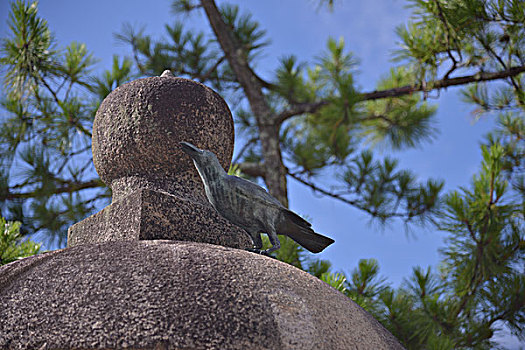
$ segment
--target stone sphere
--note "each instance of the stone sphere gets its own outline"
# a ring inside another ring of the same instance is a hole
[[[174,77],[169,73],[161,76],[139,79],[123,85],[111,92],[102,102],[96,114],[93,127],[92,148],[94,165],[101,179],[110,187],[114,180],[127,177],[146,177],[150,179],[172,178],[193,170],[194,166],[190,158],[181,150],[179,142],[184,141],[189,142],[200,148],[210,150],[216,154],[222,166],[227,170],[233,153],[234,135],[234,126],[231,113],[225,101],[213,90],[195,81]]]

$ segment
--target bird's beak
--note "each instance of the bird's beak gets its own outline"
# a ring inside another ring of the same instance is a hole
[[[203,153],[203,150],[200,149],[190,143],[186,142],[180,142],[181,148],[183,151],[191,157],[194,158],[199,155]]]

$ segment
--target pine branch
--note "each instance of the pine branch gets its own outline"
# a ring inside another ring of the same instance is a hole
[[[438,16],[440,20],[443,24],[445,28],[445,38],[447,46],[447,53],[452,62],[452,65],[450,69],[445,73],[444,78],[444,79],[448,79],[450,74],[457,68],[458,63],[454,56],[453,55],[450,48],[450,42],[451,30],[450,30],[448,22],[445,17],[441,6],[439,1],[438,0],[434,0],[438,10]],[[459,51],[460,56],[461,58],[461,51]]]
[[[212,74],[217,70],[219,65],[224,61],[225,57],[226,56],[222,56],[221,58],[217,60],[217,62],[206,72],[201,76],[199,78],[200,81],[203,82],[207,81],[211,75]]]
[[[464,85],[475,82],[489,81],[513,77],[522,73],[525,72],[525,66],[519,66],[496,72],[481,72],[471,75],[447,79],[438,80],[424,84],[409,85],[401,87],[384,90],[378,90],[361,94],[360,99],[361,101],[374,100],[391,97],[398,97],[414,93],[415,92],[426,92],[443,89],[452,86]]]
[[[324,106],[328,105],[330,103],[327,101],[318,101],[320,102],[294,104],[288,109],[282,112],[276,116],[274,120],[276,124],[281,124],[286,120],[294,116],[299,115],[306,113],[314,113]]]
[[[79,149],[78,150],[73,152],[69,152],[64,158],[61,164],[54,173],[60,174],[63,170],[66,165],[70,162],[72,158],[91,149],[91,145]],[[91,158],[90,160],[90,164],[92,162]]]
[[[483,272],[479,271],[481,268],[480,263],[483,259],[485,247],[490,243],[483,239],[488,229],[490,213],[492,210],[492,204],[496,204],[493,199],[495,176],[494,170],[491,172],[489,195],[489,199],[486,205],[487,211],[482,219],[484,222],[483,228],[481,231],[479,240],[476,239],[475,234],[467,221],[467,227],[472,238],[476,244],[476,252],[475,263],[469,285],[469,291],[464,294],[456,310],[455,310],[453,319],[458,317],[464,310],[470,300],[475,297],[478,289],[484,281]]]
[[[362,101],[375,100],[386,98],[399,97],[411,94],[417,92],[428,92],[447,88],[452,86],[465,85],[470,83],[503,79],[515,76],[525,72],[525,66],[519,66],[497,72],[481,72],[471,75],[452,78],[445,78],[431,82],[427,82],[423,84],[409,85],[390,89],[361,93],[358,100]],[[306,113],[314,113],[324,106],[328,105],[330,102],[326,100],[316,102],[295,104],[275,117],[275,122],[279,124],[292,117]]]
[[[269,82],[260,77],[257,73],[256,74],[250,66],[252,73],[258,81],[260,85],[264,88],[271,90],[273,90],[277,89],[277,87],[276,85]]]
[[[96,188],[104,186],[103,182],[99,179],[94,179],[89,181],[80,183],[74,182],[69,182],[65,181],[62,186],[57,187],[53,192],[53,195],[57,194],[66,193],[71,193],[90,188]],[[23,199],[33,198],[41,196],[37,189],[36,191],[28,192],[16,193],[12,193],[8,192],[1,195],[0,200],[4,200]]]
[[[316,185],[310,182],[305,180],[299,176],[295,173],[289,173],[290,176],[299,182],[311,188],[314,192],[318,192],[322,194],[336,199],[353,206],[357,205],[357,202],[355,201],[350,200],[338,194],[333,193],[327,190],[323,189]]]
[[[39,80],[50,94],[51,94],[56,105],[60,107],[64,116],[67,118],[68,122],[76,127],[80,131],[85,135],[91,138],[92,134],[77,120],[64,110],[63,103],[59,98],[56,91],[52,89],[52,88],[49,84],[44,78],[40,77],[34,77],[35,84],[39,85],[38,84]],[[38,102],[43,101],[36,91],[35,96]]]
[[[496,53],[490,45],[486,43],[483,39],[478,36],[476,36],[477,40],[480,42],[483,47],[494,59],[500,63],[500,64],[504,69],[508,69],[507,65],[505,63],[501,57]],[[520,87],[518,85],[511,75],[510,78],[512,84],[516,90],[517,91],[521,91]]]
[[[64,210],[53,213],[48,219],[48,221],[50,221],[55,220],[64,215],[72,214],[71,213],[71,209],[69,208],[65,208]],[[104,198],[105,194],[101,193],[103,194],[98,194],[92,198],[91,199],[82,201],[82,205],[87,206],[95,202]],[[37,226],[32,225],[28,223],[23,224],[25,227],[29,226],[30,228],[30,232],[34,233],[47,228],[48,225],[44,224]]]
[[[134,42],[131,43],[133,50],[132,48],[133,54],[133,60],[134,60],[137,67],[142,75],[148,75],[148,72],[147,72],[145,67],[144,66],[140,61],[139,54],[136,46]]]
[[[246,57],[243,53],[242,47],[235,37],[232,31],[224,21],[214,1],[212,0],[202,0],[201,5],[205,11],[213,31],[229,63],[245,93],[247,98],[252,106],[260,106],[264,109],[269,110],[262,91],[260,81],[253,72],[248,63]],[[257,115],[263,111],[253,110],[254,114]]]
[[[251,139],[246,142],[238,153],[236,157],[232,160],[232,164],[237,164],[244,154],[249,147],[256,142],[257,142],[258,138],[256,137],[252,137]]]
[[[369,194],[373,196],[378,193],[385,194],[383,191],[387,191],[387,196],[391,195],[398,198],[390,198],[387,200],[394,203],[386,208],[383,206],[375,206],[366,201],[366,194],[360,193],[359,189],[353,189],[346,192],[341,192],[337,193],[332,190],[325,189],[305,179],[298,173],[287,172],[289,176],[312,189],[313,191],[338,200],[344,203],[352,206],[369,214],[374,218],[378,218],[383,222],[391,218],[398,218],[407,223],[420,216],[422,217],[421,224],[424,220],[424,216],[427,212],[432,211],[432,205],[418,205],[418,207],[412,207],[408,205],[405,209],[398,210],[400,201],[407,198],[395,191],[388,190],[382,185]],[[351,195],[357,196],[364,195],[363,199],[358,197],[354,199],[347,197]]]
[[[58,97],[57,94],[51,87],[44,78],[40,77],[38,77],[38,79],[44,86],[53,97],[54,100],[57,105],[60,106],[62,105],[61,102]],[[35,80],[37,79],[36,77]]]

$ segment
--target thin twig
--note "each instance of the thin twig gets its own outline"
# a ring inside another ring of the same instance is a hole
[[[433,0],[436,4],[438,11],[438,15],[440,19],[443,23],[445,27],[445,37],[447,48],[447,53],[452,62],[452,67],[448,70],[444,76],[444,80],[448,79],[450,74],[454,71],[457,67],[458,62],[457,61],[453,55],[450,49],[450,38],[451,32],[449,27],[448,22],[445,17],[443,11],[439,2],[439,0]],[[459,50],[460,54],[461,56],[461,52]]]
[[[55,189],[53,194],[67,193],[79,191],[85,189],[92,188],[103,187],[104,185],[100,179],[94,179],[89,181],[81,183],[69,183],[66,185],[59,187]],[[3,194],[0,198],[2,200],[25,199],[36,197],[38,189],[33,192],[13,193],[9,193]]]
[[[251,145],[257,141],[258,141],[258,139],[257,137],[253,137],[245,143],[237,155],[232,161],[231,163],[233,164],[237,164],[243,155],[244,153],[248,148]]]
[[[215,72],[220,64],[224,61],[226,57],[224,56],[222,56],[205,74],[199,77],[199,79],[201,82],[205,82],[213,72]]]

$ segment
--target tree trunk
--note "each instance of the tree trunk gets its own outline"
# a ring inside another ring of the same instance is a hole
[[[279,126],[275,125],[263,126],[259,125],[259,136],[263,150],[264,162],[264,167],[267,169],[265,173],[265,182],[271,194],[277,199],[286,207],[288,207],[287,188],[287,172],[282,160],[279,138]]]
[[[243,54],[241,45],[237,41],[233,32],[224,22],[222,17],[213,0],[202,0],[201,3],[204,9],[214,33],[231,67],[244,91],[257,122],[264,161],[264,165],[267,170],[264,180],[271,195],[280,201],[284,206],[288,207],[286,172],[286,168],[283,164],[279,140],[279,133],[280,123],[276,122],[271,109],[266,100],[261,82],[249,66]]]

